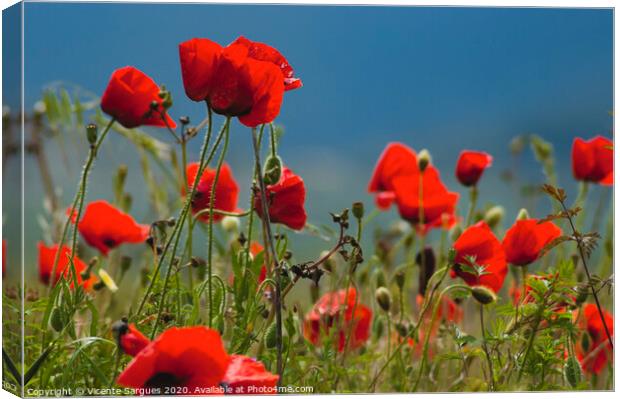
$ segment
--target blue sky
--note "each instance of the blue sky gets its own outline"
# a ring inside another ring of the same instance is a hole
[[[88,4],[61,4],[27,3],[25,12],[26,102],[28,108],[40,97],[42,86],[54,80],[70,81],[101,94],[113,69],[126,65],[134,65],[169,87],[175,99],[172,116],[188,115],[198,121],[204,107],[184,97],[176,45],[192,37],[206,37],[226,45],[240,35],[275,46],[286,56],[304,82],[304,88],[287,93],[278,122],[284,125],[287,133],[280,149],[287,163],[307,180],[311,222],[328,222],[324,212],[348,206],[354,200],[372,201],[364,191],[375,161],[387,142],[400,140],[418,149],[428,148],[450,189],[463,192],[462,206],[466,206],[466,192],[457,185],[453,176],[455,160],[463,148],[489,151],[495,158],[494,167],[489,170],[481,188],[483,197],[506,204],[511,219],[520,206],[513,193],[501,186],[500,172],[511,164],[507,144],[514,135],[534,132],[555,144],[561,183],[571,191],[569,152],[573,137],[609,133],[612,127],[613,89],[613,15],[610,9],[547,9],[293,6]],[[241,181],[249,181],[249,143],[246,130],[237,124],[229,160]],[[529,156],[524,158],[523,175],[533,180],[542,178],[539,168]]]

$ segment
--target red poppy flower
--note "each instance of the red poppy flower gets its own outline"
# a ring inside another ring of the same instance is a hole
[[[394,142],[387,145],[380,157],[378,161],[368,186],[369,193],[376,193],[375,202],[378,208],[382,210],[388,210],[396,199],[394,191],[393,179],[398,176],[405,175],[409,175],[418,176],[419,173],[417,159],[415,152],[407,146],[400,143]]]
[[[613,362],[613,351],[608,341],[603,324],[600,318],[596,305],[592,304],[584,305],[582,317],[579,321],[579,328],[587,335],[578,342],[575,349],[576,354],[584,371],[591,374],[599,374],[609,362]],[[603,313],[606,324],[612,337],[613,337],[613,315],[603,309]]]
[[[301,230],[305,226],[307,218],[306,212],[304,208],[305,196],[306,192],[303,179],[299,176],[293,173],[290,169],[283,167],[280,179],[276,184],[266,186],[267,191],[266,196],[269,206],[269,217],[271,222],[283,224],[294,230]],[[262,217],[262,205],[260,193],[255,198],[254,208],[260,217]]]
[[[87,205],[82,218],[78,225],[78,230],[86,242],[91,246],[95,247],[105,256],[112,249],[124,243],[140,243],[145,241],[149,234],[150,227],[147,225],[140,225],[129,215],[119,210],[104,200],[98,200]],[[72,213],[72,222],[75,222],[76,215]]]
[[[243,355],[230,355],[230,363],[221,384],[231,389],[233,394],[277,394],[276,388],[279,377],[269,372],[261,362]]]
[[[260,124],[272,122],[279,114],[285,87],[282,70],[270,60],[266,61],[255,59],[250,54],[250,48],[242,43],[234,43],[224,48],[218,44],[207,39],[194,38],[179,45],[180,60],[184,86],[187,96],[194,101],[206,101],[215,112],[220,114],[239,117],[240,122],[247,126],[254,127]]]
[[[128,324],[124,330],[120,331],[119,342],[121,348],[123,352],[131,356],[135,356],[147,346],[152,342],[145,336],[136,328],[134,324]]]
[[[272,47],[263,43],[258,42],[254,42],[242,36],[241,36],[235,40],[232,45],[242,45],[248,49],[248,57],[261,61],[270,62],[278,67],[283,75],[285,91],[296,89],[302,87],[302,83],[301,79],[295,77],[293,69],[283,55],[279,51]]]
[[[42,283],[49,285],[57,252],[59,247],[58,244],[48,247],[40,241],[38,245],[39,256],[38,260],[39,268],[39,276]],[[63,245],[55,271],[54,284],[58,282],[62,276],[70,283],[70,287],[73,288],[73,281],[70,263],[70,258],[71,250],[68,246]],[[73,262],[77,275],[78,284],[82,285],[84,289],[89,289],[95,280],[94,275],[84,282],[80,274],[88,267],[81,259],[75,256]]]
[[[483,285],[497,292],[501,289],[508,270],[505,255],[502,246],[486,223],[481,221],[465,230],[455,242],[453,246],[456,252],[455,264],[451,270],[452,279],[459,275],[469,286]],[[474,266],[470,260],[474,258],[478,266],[485,267],[481,274],[469,269]]]
[[[231,170],[227,163],[223,163],[215,190],[215,195],[214,208],[218,210],[229,212],[233,212],[237,209],[237,205],[239,189]],[[209,209],[210,205],[211,192],[216,173],[216,169],[206,167],[197,186],[195,195],[192,201],[192,210],[194,214],[206,209]],[[189,187],[193,186],[198,171],[199,163],[193,163],[188,165],[186,171]],[[209,220],[209,212],[205,212],[198,218],[207,224]],[[213,219],[215,223],[222,220],[225,216],[214,213]]]
[[[477,184],[485,169],[491,166],[493,158],[488,153],[466,150],[461,152],[457,162],[456,172],[456,176],[460,183],[466,186],[472,186]]]
[[[406,220],[415,225],[421,233],[426,233],[429,229],[441,227],[449,228],[456,222],[455,210],[459,197],[459,193],[449,192],[442,182],[440,178],[438,170],[429,164],[422,176],[422,201],[420,201],[420,180],[419,175],[401,175],[394,178],[393,181],[394,190],[396,194],[396,200],[401,217]],[[420,219],[420,205],[422,205],[422,210],[423,220]]]
[[[222,340],[217,331],[203,327],[195,327],[177,328],[173,327],[165,331],[140,351],[127,366],[117,379],[119,385],[132,388],[188,387],[187,394],[192,395],[201,394],[200,389],[208,390],[217,388],[225,375],[230,359],[224,348]]]
[[[589,141],[578,138],[574,139],[572,150],[572,164],[573,174],[576,180],[598,183],[602,185],[613,185],[613,142],[609,139],[601,136],[597,136]]]
[[[303,332],[305,337],[315,345],[320,345],[322,336],[330,335],[330,330],[334,325],[342,329],[337,331],[338,345],[338,349],[341,353],[345,348],[345,342],[348,331],[351,331],[348,348],[355,349],[362,346],[367,340],[369,336],[372,311],[366,306],[360,303],[355,304],[357,295],[357,291],[351,287],[348,292],[341,290],[324,294],[305,317]],[[344,322],[339,322],[339,318],[341,314],[342,307],[344,307]]]
[[[505,254],[507,262],[517,266],[523,266],[531,263],[538,259],[544,247],[562,235],[562,230],[551,222],[539,223],[537,219],[527,219],[525,220],[517,220],[513,226],[507,231],[502,244]]]
[[[166,127],[166,123],[172,128],[176,128],[176,123],[169,117],[162,105],[162,100],[159,96],[160,89],[151,78],[135,67],[127,66],[114,71],[106,89],[101,99],[101,107],[104,112],[109,115],[126,128],[132,128],[143,125],[162,127]],[[150,105],[154,102],[159,103],[157,109],[153,110]],[[163,112],[165,120],[162,119]]]

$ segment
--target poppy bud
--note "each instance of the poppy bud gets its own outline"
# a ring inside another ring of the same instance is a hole
[[[323,263],[323,269],[326,271],[331,273],[333,271],[335,264],[334,266],[334,261],[330,255]],[[323,251],[321,254],[321,258],[322,258],[328,254],[330,252],[328,251]]]
[[[190,123],[190,119],[189,116],[182,116],[179,118],[179,122],[183,125],[188,125]]]
[[[91,123],[86,126],[86,131],[88,142],[92,145],[96,144],[97,138],[97,125]]]
[[[575,356],[571,355],[567,359],[563,370],[566,381],[574,388],[581,382],[582,378],[582,371],[581,366]]]
[[[404,338],[405,337],[409,334],[409,330],[406,324],[402,323],[396,323],[395,328],[399,335]]]
[[[391,295],[388,289],[384,287],[380,287],[375,291],[375,296],[376,300],[379,305],[384,311],[389,312],[391,305]]]
[[[273,185],[279,182],[282,172],[282,163],[281,159],[277,156],[270,155],[265,162],[263,173],[264,179],[265,184],[269,185]]]
[[[494,292],[490,289],[485,286],[475,286],[471,288],[472,295],[481,305],[486,305],[495,302],[497,298]]]
[[[424,248],[424,253],[421,252],[416,255],[415,263],[422,268],[419,274],[418,287],[419,293],[423,296],[425,295],[426,289],[428,282],[435,271],[436,265],[436,261],[433,249],[429,246]]]
[[[541,138],[535,135],[533,135],[530,140],[531,142],[532,148],[534,152],[537,159],[544,161],[548,159],[552,155],[553,149],[550,143],[546,142]]]
[[[418,165],[420,172],[424,172],[428,165],[431,164],[432,160],[431,156],[428,150],[424,149],[423,148],[418,155]]]
[[[95,268],[98,263],[98,257],[93,257],[89,262],[87,268],[80,275],[83,280],[87,280],[89,278],[91,271]]]
[[[364,204],[361,202],[354,202],[352,205],[352,212],[355,218],[359,220],[363,219],[364,213]]]
[[[519,212],[517,216],[516,220],[525,220],[529,219],[529,215],[528,211],[524,208],[522,208]]]
[[[237,232],[239,227],[240,223],[237,217],[227,216],[225,216],[221,221],[222,226],[224,230],[230,233],[234,233]]]
[[[404,290],[403,289],[405,282],[405,276],[406,278],[405,272],[404,270],[400,270],[395,274],[394,278],[396,282],[396,283],[400,290]]]
[[[504,216],[505,212],[503,206],[493,206],[485,213],[484,217],[484,221],[488,224],[491,229],[493,229],[500,223]]]
[[[64,319],[62,310],[60,308],[56,307],[52,312],[50,319],[50,323],[53,328],[56,332],[60,332],[64,327],[65,324],[63,319]]]
[[[272,323],[268,328],[266,333],[265,336],[265,346],[269,349],[274,348],[276,345],[276,323]]]

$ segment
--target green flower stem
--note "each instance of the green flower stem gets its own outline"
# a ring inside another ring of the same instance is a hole
[[[58,244],[58,250],[55,256],[48,288],[48,296],[54,283],[62,246],[66,240],[69,227],[73,218],[73,213],[78,206],[76,220],[73,230],[73,235],[71,249],[70,265],[73,282],[76,292],[78,288],[77,273],[75,269],[74,259],[77,243],[77,238],[78,224],[80,219],[86,192],[86,188],[89,174],[100,147],[102,143],[115,121],[113,117],[106,126],[96,142],[91,146],[88,158],[83,169],[79,185],[71,207],[71,214],[67,219],[64,226],[60,242]]]
[[[485,353],[488,365],[489,373],[489,390],[494,392],[495,388],[495,380],[494,376],[493,365],[490,354],[488,350],[486,339],[485,325],[484,320],[484,308],[482,304],[479,304],[480,326],[481,326],[482,342],[483,349]]]
[[[186,205],[182,212],[178,226],[173,232],[171,236],[175,236],[175,241],[170,255],[170,259],[166,273],[160,301],[158,305],[157,317],[151,334],[151,339],[154,339],[160,321],[166,297],[168,286],[179,241],[181,236],[181,232],[189,211],[191,203],[191,199],[194,197],[195,191],[203,171],[213,158],[220,144],[223,137],[226,133],[229,123],[229,119],[227,119],[220,132],[206,160],[202,157],[199,169],[190,194],[186,200]],[[166,249],[165,248],[158,266],[158,270],[159,270],[165,256]],[[142,302],[146,301],[146,295]]]
[[[172,232],[168,238],[157,263],[150,282],[137,310],[136,315],[140,315],[151,292],[164,260],[166,254],[171,246],[176,234],[180,233],[182,227],[189,211],[191,200],[195,194],[198,183],[206,166],[209,162],[215,151],[217,145],[214,146],[209,157],[209,160],[205,162],[205,160],[212,133],[212,111],[209,106],[207,119],[200,124],[198,129],[202,129],[206,123],[208,126],[201,150],[199,168],[190,193],[188,193],[184,206],[179,215],[179,219]],[[223,127],[217,138],[218,145],[223,133]]]
[[[444,288],[439,294],[432,308],[431,319],[429,330],[425,332],[422,360],[420,364],[418,374],[414,384],[410,392],[416,392],[428,358],[428,354],[430,338],[430,330],[436,321],[438,312],[443,296],[453,289],[459,289],[472,290],[469,286],[461,284],[455,284]],[[424,315],[421,314],[415,329],[416,333],[424,319]],[[406,342],[406,338],[401,345]]]
[[[207,269],[209,279],[208,292],[209,311],[208,326],[212,327],[213,310],[212,275],[213,251],[213,225],[216,189],[222,167],[229,144],[230,123],[231,119],[229,116],[226,120],[224,138],[224,143],[221,152],[211,190],[210,195],[208,233],[208,254]]]
[[[475,185],[471,187],[470,192],[470,205],[467,216],[466,221],[466,227],[470,226],[473,220],[476,204],[478,196],[478,192],[477,185],[476,187]]]
[[[276,320],[276,339],[277,361],[277,373],[279,377],[278,385],[281,385],[282,375],[282,319],[281,296],[281,274],[280,265],[273,241],[273,237],[271,231],[269,211],[267,203],[265,181],[261,178],[258,179],[260,189],[262,212],[262,219],[263,228],[266,233],[266,247],[272,254],[273,258],[276,286],[274,298],[274,305]],[[252,128],[251,132],[254,151],[255,164],[256,170],[261,171],[262,169],[260,159],[259,147],[256,128]]]

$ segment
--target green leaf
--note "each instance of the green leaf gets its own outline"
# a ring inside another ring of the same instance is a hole
[[[26,386],[32,378],[36,374],[47,358],[51,352],[54,346],[52,342],[46,349],[35,361],[32,365],[28,370],[24,376],[24,386]]]
[[[21,375],[17,368],[15,364],[3,347],[2,352],[2,357],[7,367],[7,368],[19,386],[20,384],[21,386]]]

